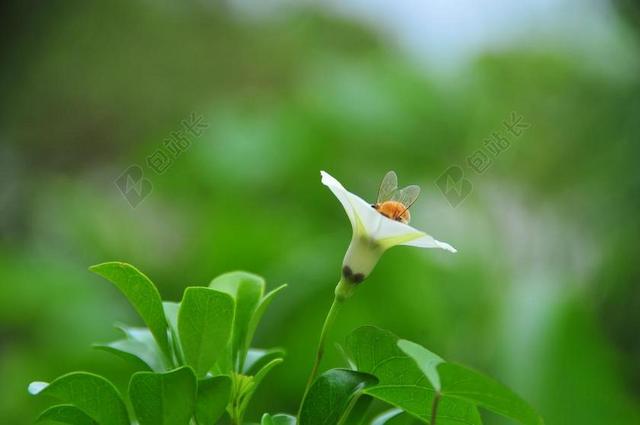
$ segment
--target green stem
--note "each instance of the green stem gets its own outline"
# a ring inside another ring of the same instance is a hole
[[[437,413],[438,408],[440,399],[441,399],[441,393],[438,391],[436,391],[435,396],[432,402],[431,416],[430,425],[436,425]]]
[[[324,354],[324,348],[327,335],[333,324],[344,302],[345,298],[337,294],[336,295],[326,317],[321,331],[317,350],[314,363],[305,388],[298,412],[297,416],[299,424],[300,415],[303,403],[319,370],[320,364]]]
[[[231,393],[232,398],[231,403],[231,410],[229,413],[232,425],[241,425],[241,414],[239,406],[240,402],[239,400],[241,396],[242,392],[242,388],[241,379],[239,375],[234,373],[232,376],[232,389]]]
[[[352,398],[349,402],[346,409],[345,410],[342,414],[337,424],[338,425],[344,425],[347,421],[348,420],[351,413],[360,399],[360,398],[362,394],[360,393],[353,397]]]

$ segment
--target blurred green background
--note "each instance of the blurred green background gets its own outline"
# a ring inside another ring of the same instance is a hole
[[[0,423],[28,425],[49,401],[30,398],[25,391],[30,380],[50,380],[71,370],[88,370],[108,376],[123,388],[132,369],[118,358],[90,348],[91,343],[116,338],[113,322],[140,323],[124,298],[109,284],[86,270],[90,264],[119,259],[136,265],[155,281],[165,299],[178,300],[185,285],[206,285],[215,275],[238,268],[265,275],[270,287],[286,282],[290,287],[276,300],[260,328],[257,346],[285,346],[289,357],[260,390],[247,418],[255,421],[263,411],[294,411],[310,367],[320,325],[331,298],[351,230],[344,212],[328,189],[320,184],[319,170],[327,170],[354,192],[373,200],[381,177],[389,168],[397,171],[401,184],[419,183],[424,191],[412,211],[412,224],[457,247],[459,254],[399,247],[389,251],[343,312],[331,340],[338,341],[359,325],[374,324],[421,343],[448,359],[463,362],[499,378],[529,400],[551,424],[640,424],[640,264],[638,254],[640,199],[640,52],[637,2],[551,0],[515,2],[365,2],[139,1],[4,2],[1,10],[0,137]],[[502,132],[513,110],[530,126],[480,174],[466,162],[494,132]],[[209,126],[159,175],[146,162],[193,113]],[[134,209],[114,182],[127,168],[137,163],[153,190]],[[473,190],[454,208],[435,183],[449,166],[461,166]],[[324,367],[342,365],[338,352],[330,348]],[[486,424],[505,423],[487,414]]]

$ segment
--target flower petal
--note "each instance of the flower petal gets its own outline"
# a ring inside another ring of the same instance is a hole
[[[348,191],[334,178],[326,172],[321,171],[322,179],[322,183],[329,187],[334,194],[340,201],[348,215],[353,228],[354,234],[365,234],[374,238],[381,226],[382,221],[387,219],[377,212],[368,202],[356,195]]]
[[[377,234],[384,220],[388,220],[377,211],[367,202],[355,194],[348,192],[348,198],[359,221],[365,234],[377,240]]]
[[[365,233],[368,237],[380,243],[384,249],[399,245],[411,246],[425,248],[440,248],[454,253],[458,251],[447,243],[439,241],[407,224],[387,218],[378,212],[367,202],[358,196],[348,191],[333,177],[324,171],[321,171],[322,183],[328,187],[340,201],[348,216],[355,234]]]
[[[354,209],[349,199],[349,195],[351,195],[336,179],[324,171],[321,171],[321,182],[329,188],[338,199],[347,214],[352,226],[355,231],[356,228],[356,223]]]
[[[441,248],[455,253],[457,250],[447,243],[441,242],[435,239],[431,236],[409,225],[382,216],[383,221],[378,231],[375,236],[382,244],[388,247],[399,245],[411,246],[425,248]]]
[[[401,244],[399,245],[411,246],[425,248],[438,248],[446,250],[456,254],[457,250],[449,244],[444,242],[439,241],[427,234],[423,234],[421,237]]]
[[[386,217],[374,210],[374,211],[382,220],[374,236],[375,238],[380,240],[400,238],[404,239],[409,236],[411,240],[421,237],[424,233],[407,224],[402,223],[402,222],[390,219]]]

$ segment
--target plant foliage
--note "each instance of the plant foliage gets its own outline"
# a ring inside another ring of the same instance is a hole
[[[254,394],[271,370],[284,361],[284,351],[279,348],[252,348],[252,341],[259,322],[273,299],[286,285],[267,292],[264,278],[245,272],[231,272],[215,278],[208,287],[187,287],[180,302],[162,301],[158,290],[149,278],[128,263],[110,262],[91,267],[93,271],[109,280],[123,293],[147,327],[118,326],[124,337],[113,342],[96,344],[95,348],[112,353],[129,362],[138,370],[130,378],[127,394],[121,394],[107,378],[85,372],[75,372],[59,377],[50,383],[34,382],[29,385],[29,393],[39,396],[49,396],[61,402],[44,411],[37,421],[74,425],[214,425],[222,421],[237,425],[245,423],[245,415]],[[316,377],[302,401],[298,417],[282,413],[262,415],[260,425],[383,425],[403,415],[431,425],[477,425],[482,423],[478,408],[485,409],[527,425],[540,425],[543,421],[527,403],[502,384],[473,370],[445,360],[418,344],[400,339],[390,332],[373,327],[361,327],[348,336],[342,353],[347,357],[348,369],[330,369]],[[376,415],[370,411],[373,399],[388,404],[391,409]]]

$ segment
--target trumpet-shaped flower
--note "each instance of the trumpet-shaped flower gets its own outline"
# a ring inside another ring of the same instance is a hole
[[[429,235],[407,224],[389,218],[377,211],[372,205],[356,195],[348,191],[333,177],[321,170],[322,183],[328,187],[339,200],[346,212],[353,229],[352,239],[343,261],[342,277],[352,286],[363,281],[371,272],[384,252],[391,247],[402,245],[423,248],[439,248],[455,253],[456,249],[447,243],[441,242]],[[344,292],[345,288],[340,289],[341,285],[336,289]]]

